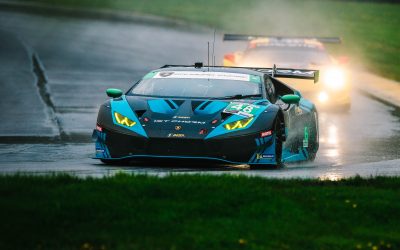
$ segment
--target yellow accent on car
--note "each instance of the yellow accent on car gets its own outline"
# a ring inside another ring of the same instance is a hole
[[[246,128],[251,122],[254,118],[252,117],[250,118],[248,118],[244,119],[229,123],[224,125],[224,128],[228,130],[233,130]]]
[[[116,112],[114,112],[114,116],[117,123],[125,126],[131,127],[135,125],[137,123],[120,114]]]

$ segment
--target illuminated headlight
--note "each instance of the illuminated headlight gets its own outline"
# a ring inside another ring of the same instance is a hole
[[[244,119],[229,123],[224,125],[224,128],[227,130],[233,130],[246,128],[251,122],[254,118],[252,117],[250,118],[248,118]]]
[[[328,99],[329,98],[327,93],[325,92],[320,92],[318,96],[318,98],[319,102],[320,102],[322,103],[327,101]]]
[[[328,87],[332,89],[341,89],[344,87],[345,83],[345,77],[344,72],[340,69],[336,68],[332,68],[325,71],[323,71],[323,83]]]
[[[135,125],[137,123],[124,116],[116,112],[114,112],[114,116],[117,123],[125,126],[131,127]]]

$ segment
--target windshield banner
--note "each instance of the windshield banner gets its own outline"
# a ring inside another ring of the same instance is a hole
[[[243,74],[239,73],[221,72],[212,72],[206,71],[208,72],[196,71],[162,71],[156,73],[152,78],[163,78],[186,79],[204,79],[223,80],[244,81],[251,82],[260,83],[261,81],[260,77],[255,75]]]

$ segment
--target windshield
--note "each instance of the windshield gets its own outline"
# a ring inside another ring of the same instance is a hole
[[[318,65],[330,64],[330,59],[326,52],[321,50],[300,48],[284,48],[261,48],[251,49],[246,52],[241,63],[243,67],[244,66],[253,66],[263,67],[270,66],[275,64],[279,67],[293,67],[289,65],[311,65],[309,64]]]
[[[236,96],[246,96],[258,98],[261,98],[261,76],[226,72],[178,71],[162,71],[160,72],[151,72],[148,74],[132,89],[131,94],[138,95],[161,97],[203,98],[220,98]]]

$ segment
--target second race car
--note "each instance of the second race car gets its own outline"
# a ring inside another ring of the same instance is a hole
[[[350,77],[348,73],[342,65],[346,63],[347,58],[341,58],[341,60],[337,60],[327,53],[323,43],[341,43],[340,39],[335,37],[325,38],[299,37],[275,37],[255,36],[231,34],[224,34],[224,41],[244,41],[248,43],[245,50],[227,54],[224,57],[224,65],[229,66],[252,67],[271,67],[273,64],[280,68],[290,68],[319,69],[321,72],[321,78],[320,83],[315,85],[306,83],[296,80],[286,81],[286,83],[301,91],[304,96],[314,102],[319,109],[332,110],[348,110],[351,105],[351,99],[350,95],[351,91]]]

